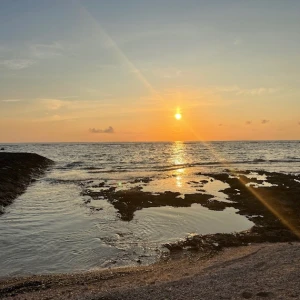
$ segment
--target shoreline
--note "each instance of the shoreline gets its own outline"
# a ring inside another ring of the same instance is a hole
[[[181,253],[180,257],[168,259],[148,266],[117,268],[82,273],[47,275],[37,275],[4,279],[0,279],[0,299],[60,299],[171,299],[258,299],[265,297],[272,299],[300,299],[300,294],[298,290],[300,259],[300,243],[279,243],[273,244],[267,243],[255,244],[243,247],[227,248],[213,256],[203,256],[198,252],[190,252],[189,256]]]

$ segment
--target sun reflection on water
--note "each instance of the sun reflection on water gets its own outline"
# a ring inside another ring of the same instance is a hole
[[[181,176],[177,176],[176,179],[176,186],[179,188],[183,187],[182,186],[182,177]]]
[[[176,166],[181,166],[185,164],[186,163],[185,158],[185,145],[184,143],[180,141],[175,141],[172,148],[172,163]],[[176,185],[180,190],[183,186],[183,176],[185,172],[185,169],[181,167],[177,169],[176,169],[173,174],[175,177],[176,181]]]
[[[186,147],[184,143],[180,141],[175,141],[172,147],[172,163],[176,165],[181,165],[185,164],[185,157]]]

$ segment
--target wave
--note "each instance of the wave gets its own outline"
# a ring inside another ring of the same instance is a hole
[[[64,166],[64,168],[73,168],[81,166],[85,164],[84,162],[80,161],[74,161],[76,162],[69,163]]]
[[[300,162],[300,158],[299,157],[287,156],[286,158],[290,160],[299,160]]]
[[[296,159],[291,159],[275,160],[268,160],[268,162],[275,163],[289,163],[300,162],[300,159],[298,158],[294,158]]]
[[[89,179],[67,179],[51,178],[45,178],[43,179],[46,183],[47,182],[50,184],[68,184],[73,183],[77,184],[83,181],[92,180],[88,178]]]
[[[163,171],[174,170],[180,168],[187,168],[201,166],[222,166],[248,164],[254,164],[265,163],[269,164],[276,163],[292,163],[299,162],[300,164],[300,159],[293,159],[275,160],[255,159],[254,160],[240,161],[220,161],[216,162],[216,161],[205,162],[193,163],[185,164],[171,165],[167,165],[154,167],[150,168],[156,171]]]
[[[84,167],[80,169],[87,170],[102,170],[105,168],[98,167],[88,166],[90,167]]]
[[[266,160],[264,159],[254,159],[253,162],[266,162]]]
[[[129,170],[125,169],[116,169],[112,170],[106,170],[92,171],[88,171],[88,173],[92,174],[107,173],[119,173],[126,172],[130,172]]]
[[[175,170],[181,168],[191,168],[199,166],[222,166],[226,167],[234,165],[255,165],[264,164],[289,163],[300,163],[300,158],[294,157],[290,157],[287,159],[272,159],[268,160],[266,159],[258,158],[251,160],[222,161],[205,161],[193,163],[189,163],[164,165],[153,165],[153,162],[149,163],[140,164],[138,165],[133,163],[131,164],[127,162],[126,164],[119,163],[114,165],[106,163],[107,167],[101,167],[88,165],[85,166],[85,163],[81,161],[76,161],[68,164],[62,167],[56,167],[56,169],[69,170],[74,169],[78,169],[92,174],[109,173],[114,173],[131,172],[140,170],[160,172],[165,171],[170,171]]]

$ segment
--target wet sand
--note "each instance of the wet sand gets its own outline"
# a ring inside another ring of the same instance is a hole
[[[110,269],[102,271],[77,274],[46,276],[36,276],[4,280],[0,281],[0,299],[7,299],[264,299],[300,299],[299,283],[300,279],[300,243],[282,243],[272,244],[264,243],[235,248],[228,248],[214,256],[204,256],[199,253],[193,253],[176,258],[160,262],[150,266],[131,268]]]

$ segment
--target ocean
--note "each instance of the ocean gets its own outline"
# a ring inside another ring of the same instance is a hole
[[[26,192],[14,201],[0,218],[0,277],[17,275],[78,272],[105,268],[153,263],[167,251],[161,245],[169,242],[173,242],[194,234],[225,233],[250,229],[253,224],[246,216],[239,215],[235,209],[229,207],[221,211],[212,210],[195,203],[190,206],[170,206],[137,207],[132,216],[125,220],[113,204],[113,200],[102,197],[95,199],[89,196],[88,192],[112,188],[121,191],[126,191],[134,188],[146,193],[159,194],[167,191],[178,192],[178,198],[184,199],[185,195],[198,193],[201,181],[201,193],[212,195],[216,201],[231,201],[222,191],[228,186],[219,180],[210,181],[206,173],[235,172],[246,170],[253,170],[252,176],[256,176],[255,170],[264,170],[269,172],[300,173],[300,141],[234,141],[226,142],[104,143],[65,143],[9,144],[0,145],[8,152],[28,152],[40,154],[55,161],[55,165],[28,188]]]

